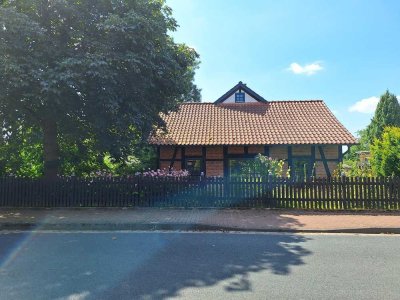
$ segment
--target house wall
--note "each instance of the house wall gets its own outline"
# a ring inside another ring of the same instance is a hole
[[[292,156],[311,156],[312,154],[312,147],[309,145],[299,145],[297,146],[292,146]]]
[[[243,154],[245,153],[244,146],[228,146],[227,149],[227,153],[230,154]]]
[[[210,177],[217,176],[217,177],[224,176],[224,154],[223,147],[221,146],[209,146],[207,147],[206,148],[206,163],[205,161],[206,169],[206,173],[205,171],[206,176]]]
[[[170,160],[172,159],[174,154],[175,148],[174,146],[164,146],[159,149],[161,149],[160,154],[160,159],[166,159]],[[183,150],[179,147],[177,147],[176,159],[181,159],[181,150]]]
[[[222,161],[207,161],[206,164],[206,176],[211,177],[220,177],[224,176],[224,162]]]
[[[223,147],[221,146],[210,146],[206,147],[206,158],[207,160],[218,159],[223,159],[224,154],[223,151]]]
[[[324,145],[316,147],[315,154],[315,173],[316,177],[326,177],[326,170],[324,164],[324,160],[321,154],[321,150],[324,155],[325,161],[331,175],[336,170],[338,165],[342,160],[342,153],[341,146],[333,145]]]
[[[337,159],[338,157],[338,146],[334,145],[323,145],[325,146],[321,146],[323,150],[325,157],[325,158],[330,159]],[[321,156],[320,151],[316,151],[316,159],[321,159]]]
[[[185,156],[188,157],[195,157],[202,156],[202,147],[200,146],[188,146],[184,148]]]
[[[341,146],[335,145],[324,145],[320,146],[312,145],[247,145],[243,146],[170,146],[159,146],[159,168],[167,168],[172,167],[177,170],[179,170],[185,167],[185,159],[190,158],[197,158],[202,159],[202,169],[206,176],[222,176],[227,175],[228,161],[230,159],[250,158],[259,153],[269,156],[275,159],[281,159],[285,161],[285,173],[289,165],[291,165],[296,158],[310,159],[311,164],[315,164],[314,173],[316,177],[326,177],[332,175],[338,164],[341,160]]]
[[[269,156],[275,159],[284,159],[284,160],[288,159],[288,147],[286,146],[269,146]]]
[[[248,153],[251,154],[255,154],[264,153],[264,146],[262,145],[252,145],[248,146]]]

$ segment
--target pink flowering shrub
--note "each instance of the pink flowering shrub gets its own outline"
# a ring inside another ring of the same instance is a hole
[[[91,172],[89,176],[90,177],[100,177],[104,178],[105,177],[110,178],[116,176],[114,175],[109,171],[105,170],[97,170],[99,171]]]
[[[174,170],[172,167],[171,170],[164,168],[165,169],[150,170],[152,169],[145,170],[142,172],[137,172],[133,175],[136,176],[140,176],[156,178],[165,177],[173,178],[187,177],[190,175],[189,171],[185,170]],[[89,174],[89,178],[109,178],[118,177],[118,175],[116,175],[109,171],[105,170],[97,170],[99,171],[94,171]],[[74,175],[70,176],[62,176],[60,175],[57,177],[62,178],[67,178],[74,177]],[[132,178],[134,176],[132,175],[126,175],[122,177]]]
[[[186,170],[174,170],[172,167],[171,170],[164,168],[165,169],[150,170],[150,169],[146,171],[134,173],[138,176],[153,177],[186,177],[190,175],[190,173]]]

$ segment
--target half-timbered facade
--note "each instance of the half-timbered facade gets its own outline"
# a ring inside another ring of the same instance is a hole
[[[187,103],[181,104],[179,110],[162,116],[166,124],[166,131],[157,130],[150,138],[149,142],[157,146],[159,168],[187,169],[194,175],[202,173],[206,176],[228,176],[236,171],[241,160],[252,159],[259,153],[278,159],[285,160],[286,169],[289,165],[292,174],[305,173],[321,177],[329,177],[342,160],[343,146],[356,144],[356,140],[335,117],[322,100],[288,101],[267,101],[240,81],[238,84],[213,103]]]

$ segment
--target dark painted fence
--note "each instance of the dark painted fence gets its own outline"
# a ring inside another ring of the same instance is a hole
[[[293,208],[322,210],[353,209],[369,209],[400,210],[400,178],[325,178],[296,181],[285,178],[253,177],[227,178],[207,178],[195,177],[173,178],[136,177],[94,178],[90,179],[70,178],[61,178],[54,180],[15,178],[0,178],[0,206],[5,207],[240,207]]]

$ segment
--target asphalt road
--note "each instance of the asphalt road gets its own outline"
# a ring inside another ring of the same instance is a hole
[[[111,232],[105,233],[73,232],[4,233],[0,234],[0,299],[158,299],[173,298],[196,299],[400,299],[400,236],[376,235],[330,235],[207,233],[165,233]]]

